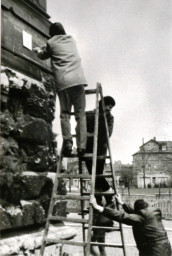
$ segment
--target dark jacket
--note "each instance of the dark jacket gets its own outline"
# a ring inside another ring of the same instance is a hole
[[[99,114],[98,134],[98,142],[97,151],[97,155],[102,155],[106,154],[107,148],[106,130],[105,125],[104,118],[102,113]],[[90,133],[94,133],[95,116],[95,112],[93,111],[88,111],[87,113],[86,111],[87,127],[87,132]],[[112,134],[114,121],[114,117],[112,116],[110,112],[107,114],[106,115],[108,128],[109,134],[109,138]],[[88,153],[92,153],[93,151],[93,137],[88,137],[87,141],[86,152]]]
[[[148,208],[141,210],[136,213],[132,207],[124,203],[123,207],[126,212],[122,212],[109,208],[105,208],[103,212],[104,216],[108,217],[118,222],[126,224],[132,226],[133,230],[133,234],[139,251],[141,256],[171,256],[170,250],[171,251],[169,243],[166,232],[162,223],[162,217],[160,209],[156,209]],[[157,250],[159,244],[162,244],[159,249]],[[163,252],[166,247],[166,253]]]

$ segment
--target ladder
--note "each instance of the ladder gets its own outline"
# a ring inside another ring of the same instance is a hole
[[[81,157],[78,156],[78,154],[73,154],[68,158],[79,158],[79,174],[69,174],[61,173],[62,161],[63,157],[62,153],[63,145],[60,154],[55,179],[50,202],[49,209],[47,217],[42,241],[42,245],[40,251],[40,256],[43,256],[46,244],[48,242],[51,244],[61,244],[61,246],[65,245],[82,246],[83,248],[83,256],[90,256],[90,252],[91,246],[101,246],[119,248],[123,249],[123,255],[126,256],[126,252],[122,225],[123,224],[119,223],[119,227],[107,227],[93,226],[93,208],[90,204],[88,212],[89,214],[87,218],[85,217],[84,206],[85,201],[89,201],[90,195],[101,195],[108,194],[105,192],[95,192],[95,183],[96,177],[112,178],[113,193],[107,193],[113,195],[117,194],[117,188],[115,178],[115,174],[113,165],[112,161],[112,157],[110,145],[108,127],[106,117],[102,88],[100,83],[97,83],[96,89],[90,90],[85,90],[86,95],[92,94],[96,94],[95,122],[94,127],[94,134],[87,134],[87,136],[93,136],[94,140],[93,147],[93,154],[85,154]],[[48,235],[49,227],[52,221],[62,221],[76,223],[81,223],[82,227],[83,241],[75,241],[55,239],[48,239]],[[63,200],[79,200],[81,204],[81,218],[71,218],[59,216],[53,216],[53,211],[54,203],[56,199]],[[101,156],[97,156],[98,129],[99,113],[99,97],[102,101],[103,116],[105,122],[106,134],[108,150],[108,155]],[[121,244],[92,242],[91,239],[91,235],[93,228],[96,229],[100,229],[100,228],[113,231],[119,231],[121,236]],[[80,195],[61,195],[57,194],[58,183],[60,178],[65,178],[67,179],[76,178],[80,179]],[[106,174],[96,175],[96,169],[97,159],[110,159],[110,166],[111,174]],[[82,173],[83,166],[83,162],[86,158],[92,159],[92,175]],[[87,193],[83,191],[83,181],[86,179],[91,180],[91,192]],[[62,249],[61,247],[59,256],[62,256]],[[117,204],[117,209],[119,209],[119,204]],[[75,135],[72,136],[75,137]]]

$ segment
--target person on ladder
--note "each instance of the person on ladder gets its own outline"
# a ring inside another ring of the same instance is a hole
[[[101,156],[106,155],[107,151],[107,146],[106,129],[105,124],[102,107],[102,102],[100,99],[99,104],[99,112],[98,133],[97,152],[97,156]],[[114,118],[111,112],[112,109],[115,105],[116,104],[114,99],[110,96],[106,96],[103,98],[104,100],[105,107],[107,122],[109,134],[109,138],[112,134],[113,130]],[[96,179],[95,186],[96,191],[103,192],[108,192],[110,188],[109,184],[105,178],[101,177],[101,178],[97,177]],[[94,111],[89,111],[86,113],[87,127],[87,132],[90,133],[94,133],[95,115]],[[105,164],[105,159],[97,159],[96,174],[103,174],[103,172]],[[93,148],[94,138],[92,137],[88,137],[87,140],[86,149],[86,153],[93,153]],[[92,159],[85,159],[86,166],[90,175],[92,172]],[[108,196],[105,196],[106,200],[106,204],[108,204],[108,205],[112,203],[112,196],[106,195]],[[96,198],[99,202],[103,201],[101,196],[96,196]]]
[[[104,217],[102,213],[98,213],[100,212],[94,210],[93,213],[93,226],[103,226],[105,225],[106,227],[113,226],[113,221],[110,219],[106,217]],[[103,228],[99,229],[93,228],[92,237],[91,235],[91,240],[92,242],[105,243],[105,238],[106,232],[109,232],[109,230]],[[106,250],[104,245],[98,245],[99,252],[96,251],[96,246],[91,245],[90,252],[92,256],[107,256]],[[106,202],[103,199],[102,202],[99,204],[103,207],[104,207]]]
[[[101,156],[106,155],[107,151],[107,145],[106,130],[105,123],[102,106],[102,102],[100,99],[99,104],[99,114],[98,131],[97,154],[97,156]],[[111,113],[112,108],[116,105],[115,100],[110,96],[106,96],[102,99],[104,99],[106,115],[109,134],[109,138],[112,134],[114,121],[114,118]],[[100,214],[96,214],[94,211],[93,218],[93,225],[98,226],[112,226],[113,222],[109,219]],[[109,192],[110,188],[109,184],[105,178],[96,178],[95,187],[96,192]],[[105,243],[105,229],[93,229],[93,232],[91,240],[92,242],[96,242]],[[95,111],[88,111],[86,114],[87,125],[87,129],[88,133],[94,133],[95,115]],[[103,174],[105,163],[105,159],[97,159],[96,174]],[[93,137],[87,137],[86,153],[93,153],[93,145],[94,141]],[[85,159],[86,166],[88,171],[90,175],[92,171],[92,159]],[[105,197],[106,201],[105,204],[114,207],[114,203],[112,200],[112,196],[106,195]],[[99,246],[99,251],[101,256],[106,256],[105,246]],[[98,255],[94,247],[95,246],[91,246],[91,255],[97,256]],[[100,205],[104,204],[103,203],[102,196],[95,196]]]
[[[71,156],[73,142],[72,140],[70,120],[71,109],[74,105],[75,118],[77,123],[76,130],[76,137],[78,154],[82,156],[85,152],[87,136],[86,125],[85,106],[86,104],[84,87],[87,86],[87,81],[86,81],[81,63],[81,59],[78,52],[75,42],[71,35],[66,35],[64,28],[61,23],[56,22],[51,25],[49,32],[51,38],[48,40],[46,46],[33,48],[33,50],[39,58],[43,60],[51,58],[52,67],[54,74],[56,85],[57,92],[59,97],[60,106],[61,110],[60,114],[61,124],[63,139],[63,156]]]

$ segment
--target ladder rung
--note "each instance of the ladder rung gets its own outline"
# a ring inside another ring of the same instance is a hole
[[[95,192],[95,195],[114,195],[116,193],[112,192]]]
[[[102,178],[100,177],[112,178],[114,176],[111,174],[100,174],[102,175],[98,174],[100,175],[96,175],[96,177]]]
[[[89,196],[85,196],[71,195],[56,195],[55,194],[54,199],[66,200],[64,199],[73,200],[88,200],[91,198]]]
[[[87,133],[87,137],[93,137],[94,135],[94,133]],[[76,138],[76,134],[73,134],[72,137]]]
[[[46,243],[47,242],[51,244],[65,244],[69,245],[82,246],[87,246],[87,243],[86,242],[78,241],[61,240],[59,240],[61,239],[46,239]],[[105,247],[123,248],[124,247],[120,244],[106,243],[102,243],[92,242],[89,244],[93,245],[97,245],[95,246],[101,245]]]
[[[115,231],[121,231],[121,229],[116,227],[112,227],[98,226],[92,226],[92,229],[103,229]],[[85,227],[85,229],[88,229],[88,227]]]
[[[100,159],[110,159],[110,156],[101,155],[103,156],[98,156],[95,158]],[[82,158],[92,158],[93,155],[91,154],[84,154]]]
[[[98,156],[95,158],[100,159],[109,159],[110,157],[111,156],[100,155],[102,156]],[[87,154],[87,153],[82,156],[83,159],[88,158],[92,158],[93,156],[93,154]]]
[[[116,193],[112,192],[96,192],[93,194],[98,195],[112,195],[112,196]],[[90,195],[90,192],[83,192],[83,195]]]
[[[89,243],[92,245],[97,245],[95,246],[101,245],[105,247],[110,247],[119,248],[123,248],[123,245],[119,244],[107,243],[102,243],[94,242]]]
[[[88,223],[88,219],[82,219],[70,218],[59,216],[49,216],[49,220],[55,220],[56,221],[57,220],[69,222],[80,223]]]
[[[92,89],[88,90],[85,90],[85,94],[88,95],[89,94],[93,94],[97,92],[97,89]]]
[[[91,175],[87,174],[70,174],[64,173],[66,174],[62,173],[64,174],[59,174],[58,173],[57,178],[67,178],[65,179],[75,178],[90,179],[91,179]]]
[[[88,154],[86,153],[80,158],[84,159],[88,158],[92,158],[93,156],[93,154]],[[103,155],[101,156],[97,156],[97,159],[110,159],[110,156],[107,156]],[[79,157],[78,154],[71,154],[71,155],[66,158],[78,158]]]
[[[47,242],[51,244],[59,244],[57,243],[61,244],[65,244],[79,246],[85,246],[88,244],[86,242],[76,241],[63,240],[57,239],[51,239],[47,238],[46,241]]]
[[[87,209],[83,210],[84,215],[85,214],[88,214],[90,212],[88,211],[90,210]]]
[[[111,156],[100,155],[102,156],[98,156],[95,158],[100,159],[109,159],[110,157]],[[82,157],[83,159],[88,158],[92,158],[93,156],[93,154],[84,154]]]

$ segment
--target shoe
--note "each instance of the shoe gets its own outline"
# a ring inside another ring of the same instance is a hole
[[[86,151],[87,150],[78,148],[77,150],[78,154],[79,157],[80,155],[80,157],[84,155]]]
[[[65,157],[71,156],[72,150],[72,143],[70,141],[66,141],[65,143],[64,141],[63,151],[62,152],[63,156],[67,156]]]

